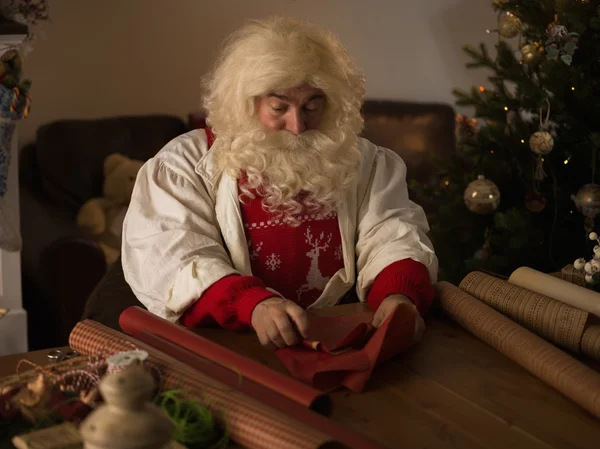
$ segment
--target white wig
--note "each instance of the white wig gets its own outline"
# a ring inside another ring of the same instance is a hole
[[[254,197],[250,190],[256,190],[263,198],[263,206],[271,212],[283,214],[283,218],[294,224],[298,223],[295,217],[305,206],[312,212],[319,211],[325,214],[333,211],[354,179],[360,158],[360,153],[357,147],[357,136],[362,131],[363,119],[360,111],[364,95],[364,77],[354,66],[340,42],[330,33],[298,20],[275,17],[262,21],[253,21],[232,34],[226,42],[213,70],[205,80],[207,92],[205,103],[208,124],[216,135],[216,140],[211,150],[215,153],[219,168],[239,179],[245,172],[248,182],[240,187],[245,196]],[[274,91],[297,87],[307,84],[322,90],[327,100],[320,130],[310,130],[297,137],[283,131],[266,132],[258,119],[255,108],[255,99]],[[297,194],[308,193],[300,203]]]
[[[228,37],[212,70],[204,81],[206,94],[204,106],[207,112],[207,122],[217,136],[229,140],[238,132],[253,127],[248,118],[255,118],[255,98],[278,89],[292,88],[305,84],[321,89],[326,94],[327,104],[324,120],[338,129],[350,129],[360,132],[364,123],[360,111],[364,96],[364,77],[356,68],[338,39],[330,32],[296,19],[275,17],[260,21],[251,21]]]

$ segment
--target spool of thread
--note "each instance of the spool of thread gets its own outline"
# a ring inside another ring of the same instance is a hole
[[[121,371],[131,365],[135,363],[140,364],[144,364],[149,354],[145,351],[139,350],[133,350],[129,351],[119,352],[114,354],[106,359],[107,365],[107,374]]]

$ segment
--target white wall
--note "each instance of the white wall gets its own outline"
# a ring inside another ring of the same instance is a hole
[[[494,28],[496,20],[489,1],[473,0],[136,0],[50,0],[51,23],[44,26],[46,37],[37,41],[25,61],[26,74],[33,80],[33,111],[21,128],[21,145],[32,140],[39,125],[59,118],[90,118],[124,114],[169,113],[186,117],[188,112],[197,110],[200,99],[199,76],[208,70],[219,42],[246,19],[278,14],[305,18],[331,29],[338,34],[367,76],[367,97],[454,103],[451,89],[485,83],[485,72],[465,69],[466,56],[460,48],[465,44],[494,43],[495,37],[485,33],[485,28]]]

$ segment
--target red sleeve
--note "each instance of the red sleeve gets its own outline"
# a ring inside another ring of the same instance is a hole
[[[367,299],[368,303],[372,310],[376,311],[383,300],[388,296],[394,294],[401,294],[406,296],[414,303],[421,314],[424,314],[428,309],[433,301],[435,294],[434,286],[431,283],[427,269],[423,264],[411,259],[404,259],[391,264],[380,273],[375,280],[368,294]]]
[[[272,292],[267,290],[263,282],[258,278],[251,276],[230,275],[221,279],[206,290],[198,301],[186,310],[180,319],[182,325],[189,328],[216,323],[225,328],[235,330],[239,330],[250,327],[252,313],[256,305],[266,299],[277,296]]]

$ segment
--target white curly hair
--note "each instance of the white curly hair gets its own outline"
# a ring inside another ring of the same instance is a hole
[[[355,66],[338,39],[330,32],[296,19],[273,17],[262,21],[251,21],[228,37],[211,71],[204,79],[205,95],[204,104],[207,114],[207,123],[217,137],[212,148],[220,169],[237,178],[246,175],[240,198],[253,197],[251,190],[257,190],[262,197],[263,208],[297,225],[296,215],[307,208],[310,213],[328,214],[336,208],[344,192],[355,178],[360,157],[356,142],[364,124],[361,111],[364,94],[364,76]],[[255,108],[255,99],[272,91],[308,85],[323,90],[327,102],[319,130],[310,130],[296,136],[286,131],[269,131],[259,122]]]

